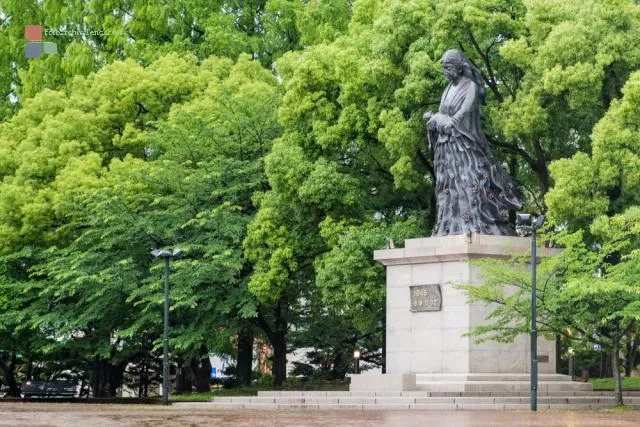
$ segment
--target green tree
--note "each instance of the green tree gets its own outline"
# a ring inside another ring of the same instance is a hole
[[[598,316],[592,320],[609,333],[609,340],[605,344],[612,352],[612,367],[619,404],[623,404],[618,360],[623,338],[630,332],[635,332],[637,321],[640,317],[640,301],[637,296],[638,290],[640,244],[640,135],[638,131],[637,118],[640,111],[640,73],[634,72],[622,89],[623,98],[613,101],[608,111],[593,129],[592,155],[578,153],[570,159],[559,160],[551,165],[552,176],[557,183],[547,197],[550,216],[556,223],[564,225],[573,238],[573,245],[568,248],[583,257],[574,257],[574,264],[579,265],[568,277],[567,286],[576,296],[596,306]]]
[[[635,121],[640,111],[640,72],[632,74],[622,90],[623,98],[612,102],[611,107],[593,130],[592,154],[578,153],[571,158],[559,160],[551,164],[550,168],[555,184],[546,197],[550,218],[560,231],[545,236],[564,248],[560,257],[543,261],[541,268],[541,291],[538,296],[539,321],[543,332],[565,336],[570,339],[597,343],[611,353],[612,368],[618,405],[623,403],[619,364],[620,352],[626,339],[635,335],[640,314],[640,301],[638,297],[640,270],[640,206],[639,202],[640,170],[640,135]],[[499,262],[487,264],[487,280],[483,286],[465,286],[471,301],[493,302],[500,305],[490,316],[490,323],[475,330],[474,334],[486,339],[510,340],[519,334],[526,333],[530,319],[530,282],[524,269],[514,270]],[[506,293],[503,288],[508,285],[516,286],[517,291]]]
[[[130,58],[147,65],[162,56],[171,53],[190,54],[202,61],[212,55],[223,56],[235,60],[244,52],[260,60],[263,65],[268,66],[285,52],[331,39],[345,30],[350,14],[349,2],[345,0],[326,2],[295,0],[247,0],[243,1],[219,0],[164,0],[156,3],[145,0],[46,0],[0,0],[0,85],[3,102],[0,108],[0,121],[16,111],[20,103],[47,88],[54,90],[64,87],[69,80],[78,75],[87,76],[106,64]],[[57,43],[58,54],[30,60],[25,58],[25,25],[39,24],[47,31],[75,31],[76,33],[42,35],[45,41]]]
[[[436,212],[433,197],[433,167],[424,139],[422,114],[436,105],[446,81],[441,74],[439,60],[446,48],[461,48],[480,69],[487,89],[485,131],[497,158],[507,164],[510,174],[528,191],[527,210],[545,212],[544,197],[551,185],[547,163],[590,148],[592,128],[618,96],[631,70],[637,69],[639,58],[635,50],[619,49],[637,39],[638,6],[632,1],[604,4],[591,1],[577,5],[547,1],[392,1],[356,1],[347,32],[332,41],[287,54],[275,63],[286,90],[279,116],[285,131],[265,161],[271,189],[258,199],[259,210],[244,245],[257,270],[248,286],[262,300],[276,300],[279,295],[298,295],[307,286],[342,290],[333,297],[331,292],[322,293],[329,304],[364,306],[377,297],[373,318],[381,318],[383,287],[379,267],[360,258],[361,275],[343,289],[329,278],[354,260],[332,255],[354,246],[340,236],[359,242],[366,240],[371,228],[390,228],[413,217],[416,225],[402,237],[423,235],[431,227]],[[349,295],[367,295],[358,301],[340,298]],[[374,245],[384,244],[380,236]]]
[[[211,58],[199,65],[170,54],[144,68],[132,62],[116,63],[85,79],[76,79],[70,95],[45,90],[4,126],[2,146],[9,155],[3,169],[2,221],[3,251],[8,258],[31,246],[34,259],[24,256],[20,271],[7,276],[8,284],[25,287],[26,279],[38,298],[34,302],[25,295],[8,315],[20,315],[27,326],[54,338],[48,349],[73,348],[94,362],[94,378],[107,378],[108,383],[93,383],[94,393],[113,394],[121,382],[124,366],[143,351],[153,351],[146,341],[160,337],[160,266],[151,267],[150,249],[178,245],[185,250],[184,258],[174,263],[172,349],[181,360],[208,360],[208,349],[216,340],[216,331],[255,316],[256,304],[246,287],[246,277],[251,271],[240,248],[247,224],[255,212],[250,196],[266,185],[261,160],[280,130],[274,116],[280,99],[277,80],[257,62],[242,56],[236,64],[226,59]],[[10,290],[10,286],[0,291],[3,300]],[[15,209],[32,215],[15,215]]]

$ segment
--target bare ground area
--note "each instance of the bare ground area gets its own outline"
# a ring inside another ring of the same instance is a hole
[[[640,426],[640,412],[632,411],[617,413],[589,411],[579,412],[557,411],[547,411],[536,413],[521,411],[490,412],[486,411],[352,411],[310,411],[260,410],[233,411],[207,409],[205,404],[180,404],[167,407],[159,406],[63,403],[9,402],[0,402],[0,426],[143,426],[204,426],[208,425],[241,427],[248,426],[404,426],[485,427],[504,426],[551,427]]]

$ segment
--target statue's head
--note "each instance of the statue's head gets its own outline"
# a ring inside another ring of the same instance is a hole
[[[441,62],[444,73],[449,80],[454,81],[463,76],[470,79],[475,82],[478,88],[482,102],[484,102],[485,90],[482,77],[480,72],[466,57],[462,52],[456,49],[449,49],[442,55]]]
[[[466,58],[459,50],[455,49],[451,49],[446,51],[443,55],[441,59],[441,63],[447,62],[461,65],[468,61]]]
[[[460,76],[464,74],[465,68],[467,61],[463,54],[459,50],[455,49],[452,49],[445,52],[441,58],[441,62],[445,76],[450,80],[455,80]]]

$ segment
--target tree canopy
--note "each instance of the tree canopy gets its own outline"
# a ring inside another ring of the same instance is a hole
[[[428,235],[435,217],[433,164],[423,130],[423,112],[436,109],[445,83],[439,59],[448,48],[461,49],[480,70],[487,93],[482,124],[494,155],[526,193],[525,211],[549,215],[545,239],[564,249],[563,255],[540,267],[548,279],[541,320],[552,334],[570,326],[617,352],[624,334],[635,332],[639,249],[640,139],[637,121],[640,105],[640,6],[631,0],[568,2],[553,0],[251,0],[243,1],[165,0],[156,3],[139,0],[0,0],[0,327],[0,374],[14,391],[16,378],[59,373],[65,360],[89,373],[94,392],[112,394],[134,364],[142,384],[142,366],[155,357],[160,343],[161,267],[148,253],[158,247],[181,247],[185,255],[172,263],[171,346],[175,363],[199,370],[209,351],[238,355],[238,365],[247,364],[246,351],[254,336],[269,340],[276,383],[285,381],[287,352],[297,346],[314,346],[314,359],[335,377],[345,376],[345,346],[360,346],[372,362],[379,363],[384,327],[384,268],[372,261],[372,251],[392,242]],[[470,295],[475,299],[498,298],[498,288],[508,282],[522,290],[494,314],[495,326],[478,331],[503,340],[525,331],[523,322],[505,328],[527,303],[527,277],[493,265],[494,278]],[[74,35],[43,35],[58,46],[58,54],[26,60],[24,25],[37,24],[47,30],[80,32]]]

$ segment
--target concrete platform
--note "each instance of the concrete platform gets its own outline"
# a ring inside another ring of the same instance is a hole
[[[530,391],[530,375],[525,373],[481,373],[441,374],[428,373],[424,374],[370,374],[352,375],[351,379],[350,390],[356,392],[378,391],[383,392],[412,391],[457,392],[525,392]],[[570,376],[558,374],[538,374],[538,390],[544,392],[565,392],[588,391],[592,390],[591,384],[572,381]]]

